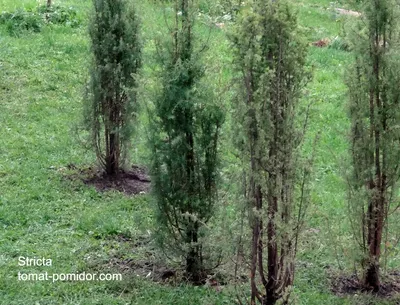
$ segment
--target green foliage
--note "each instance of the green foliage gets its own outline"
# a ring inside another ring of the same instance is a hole
[[[367,288],[379,289],[379,268],[384,226],[388,228],[388,217],[397,206],[398,190],[398,182],[400,174],[400,135],[398,124],[400,120],[399,85],[400,53],[399,44],[400,30],[398,22],[399,14],[395,1],[387,0],[377,1],[365,1],[364,6],[365,18],[357,24],[352,32],[352,48],[354,52],[354,62],[347,74],[347,83],[349,90],[349,115],[351,122],[350,152],[352,157],[352,172],[348,175],[349,193],[349,207],[352,212],[351,217],[352,226],[356,240],[361,252],[359,261],[364,269],[364,281]]]
[[[58,5],[46,6],[48,5],[42,5],[37,8],[38,13],[43,15],[47,23],[57,24],[61,24],[73,27],[79,26],[81,22],[77,15],[77,11],[72,7],[65,7]]]
[[[88,94],[85,100],[85,127],[92,133],[89,140],[96,153],[99,163],[108,175],[115,175],[123,165],[124,158],[133,130],[133,123],[136,116],[137,106],[136,88],[137,84],[137,75],[141,66],[141,43],[139,37],[139,27],[138,18],[132,5],[128,5],[125,0],[112,1],[108,0],[94,0],[94,9],[89,30],[92,44],[93,59],[90,71],[91,76]]]
[[[186,0],[176,0],[176,6],[182,9],[181,14],[175,9],[175,16],[174,35],[165,35],[169,38],[158,43],[158,51],[161,68],[160,79],[161,91],[155,102],[154,110],[150,115],[152,122],[151,144],[152,158],[151,168],[153,189],[158,209],[158,235],[164,248],[184,257],[186,261],[186,266],[189,277],[195,282],[203,280],[205,267],[203,263],[202,238],[206,231],[208,221],[213,215],[217,189],[218,155],[219,134],[224,118],[221,108],[214,102],[211,94],[201,82],[204,71],[199,52],[194,49],[196,41],[194,31],[192,15],[194,11],[191,2]]]
[[[33,12],[29,11],[25,11],[20,9],[12,13],[6,12],[2,12],[0,16],[0,24],[5,24],[7,28],[8,33],[13,36],[17,36],[24,30],[36,32],[40,32],[42,27],[44,24],[42,16],[38,13]]]
[[[234,0],[221,0],[217,1],[207,0],[199,0],[198,3],[199,10],[203,13],[208,15],[216,19],[223,19],[220,21],[234,20],[241,7],[243,6],[244,1]]]
[[[256,274],[259,274],[264,286],[262,298],[266,304],[274,304],[278,299],[287,297],[288,290],[293,283],[294,263],[298,239],[308,201],[306,184],[310,177],[308,168],[302,173],[298,154],[299,146],[302,140],[304,131],[298,115],[300,92],[309,79],[309,74],[305,68],[307,51],[307,46],[298,29],[296,17],[286,1],[266,1],[254,1],[252,9],[246,11],[236,27],[236,31],[231,38],[235,53],[234,63],[239,74],[238,96],[235,102],[240,137],[235,138],[244,162],[247,188],[246,192],[249,209],[250,223],[252,228],[251,255],[251,270],[252,302],[255,302],[258,291],[256,287]],[[266,261],[261,259],[267,255]]]
[[[70,178],[71,171],[65,168],[70,162],[81,168],[93,161],[93,154],[83,149],[70,130],[81,114],[82,88],[86,82],[89,52],[87,30],[83,27],[45,26],[38,35],[23,35],[19,40],[7,35],[5,25],[0,26],[0,148],[0,304],[10,305],[45,304],[124,305],[128,304],[153,305],[208,305],[235,304],[236,293],[228,275],[224,287],[199,287],[153,283],[147,278],[130,273],[127,263],[140,263],[151,254],[158,255],[151,243],[143,245],[143,251],[137,252],[136,243],[143,244],[143,234],[150,240],[147,230],[153,232],[151,202],[150,196],[127,197],[117,193],[98,194],[96,190]],[[394,305],[399,303],[399,296],[381,298],[362,293],[355,295],[339,296],[332,293],[329,278],[339,269],[354,270],[350,255],[354,247],[349,223],[344,220],[348,212],[345,205],[345,184],[341,179],[339,165],[347,148],[346,133],[350,124],[344,106],[346,90],[341,75],[351,62],[351,53],[328,48],[309,48],[308,62],[315,67],[313,80],[308,86],[301,108],[312,102],[305,152],[311,151],[314,134],[321,133],[317,148],[315,178],[312,183],[314,204],[306,224],[306,238],[302,238],[296,263],[296,276],[293,295],[297,305]],[[116,282],[78,282],[74,283],[24,282],[17,281],[16,277],[21,268],[17,264],[17,257],[22,254],[39,257],[46,256],[54,258],[54,269],[34,268],[31,272],[72,272],[78,264],[85,271],[96,261],[96,272],[121,272],[115,264],[116,259],[123,257],[123,280]],[[207,65],[206,75],[212,80],[216,71],[223,77],[221,83],[210,81],[211,85],[225,90],[229,89],[227,81],[232,76],[231,51],[223,31],[216,29],[209,34],[209,29],[198,22],[197,37],[210,40],[210,48],[203,58]],[[339,23],[329,17],[329,0],[292,1],[299,13],[300,25],[310,32],[309,41],[339,35]],[[154,51],[153,39],[158,28],[166,28],[163,12],[149,0],[138,1],[143,24],[144,58],[149,66],[158,69],[158,64],[151,55]],[[235,219],[237,211],[234,200],[222,193],[220,197],[222,211],[230,211],[226,218],[217,221],[225,224]],[[12,11],[17,7],[36,8],[36,0],[0,0],[1,10]],[[87,23],[86,12],[91,9],[91,1],[66,0],[63,5],[75,7],[83,23]],[[240,171],[239,163],[232,155],[231,144],[225,140],[220,147],[222,161]],[[228,116],[221,130],[222,139],[227,138],[238,121],[230,118],[231,109],[229,105],[224,110]],[[389,239],[393,246],[388,266],[388,270],[399,269],[400,255],[394,239]],[[146,92],[152,93],[153,86],[159,84],[153,79],[152,68],[144,69]],[[224,187],[231,193],[235,183],[226,167],[222,171]],[[223,247],[234,245],[236,229],[231,234],[213,242]],[[151,152],[140,145],[135,156],[139,163]],[[231,274],[233,269],[228,256],[222,267],[226,274]],[[392,232],[399,232],[397,212],[391,220]],[[133,143],[145,142],[145,124],[142,132],[136,135]],[[114,234],[114,228],[124,235],[130,232],[131,240],[124,241]],[[242,290],[248,295],[248,285],[246,279]],[[248,277],[247,269],[239,276]],[[147,121],[147,113],[143,112],[141,117]],[[222,103],[229,104],[227,98],[222,98]],[[229,95],[235,95],[234,90],[228,90]],[[335,243],[338,248],[338,258],[335,253]]]
[[[47,7],[45,4],[41,6],[38,6],[36,10],[28,9],[19,9],[13,12],[2,12],[0,15],[0,24],[5,24],[7,28],[8,33],[13,36],[18,36],[23,31],[41,32],[43,26],[50,23],[53,24],[60,24],[75,27],[79,26],[80,20],[78,19],[76,10],[71,7],[67,8],[60,6]]]
[[[349,51],[349,45],[347,41],[341,37],[340,36],[336,36],[331,42],[328,47],[334,49],[342,51]]]

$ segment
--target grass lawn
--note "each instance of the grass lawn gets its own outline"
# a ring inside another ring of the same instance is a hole
[[[66,0],[58,3],[76,8],[81,26],[45,25],[39,33],[25,31],[12,36],[5,25],[0,25],[0,305],[95,304],[141,304],[146,305],[235,304],[236,296],[234,286],[228,283],[219,291],[210,286],[194,287],[180,283],[170,285],[155,283],[129,269],[148,259],[162,261],[162,256],[155,248],[152,239],[152,203],[150,195],[138,195],[131,197],[113,191],[100,193],[77,178],[82,174],[78,170],[95,166],[95,155],[81,144],[85,134],[78,128],[82,116],[82,99],[88,76],[90,57],[87,29],[87,14],[90,10],[91,0]],[[294,296],[297,304],[311,305],[334,304],[400,304],[400,298],[384,300],[361,295],[339,297],[331,293],[329,276],[343,271],[349,273],[353,270],[354,245],[347,220],[345,183],[342,178],[347,156],[347,133],[349,126],[346,109],[346,87],[343,81],[343,74],[351,59],[351,54],[337,49],[309,47],[309,65],[313,66],[314,76],[304,95],[304,104],[311,103],[310,125],[306,140],[305,151],[310,151],[315,137],[319,133],[312,191],[313,205],[310,209],[306,229],[298,257]],[[154,86],[154,38],[165,30],[162,9],[151,0],[143,0],[139,7],[143,25],[143,36],[145,44],[142,98],[142,112],[133,145],[137,148],[131,154],[132,163],[144,165],[147,161],[145,103],[151,103],[151,91]],[[299,16],[299,21],[310,42],[326,38],[332,39],[342,31],[344,19],[335,13],[335,7],[348,7],[342,3],[325,0],[302,0],[295,3]],[[209,50],[206,55],[207,77],[216,89],[228,86],[231,75],[230,69],[231,53],[224,31],[214,27],[211,32]],[[122,281],[18,281],[18,273],[122,273]],[[231,173],[235,169],[236,160],[230,152],[232,135],[230,127],[235,122],[228,116],[224,129],[224,189],[229,189]],[[0,0],[0,11],[13,11],[18,8],[35,9],[40,1],[26,0]],[[52,259],[52,266],[18,266],[19,256]],[[229,217],[234,228],[233,212],[237,206],[233,196],[226,196],[221,217]],[[388,269],[400,266],[399,248],[392,250],[388,263]],[[198,31],[206,41],[210,29],[201,24]],[[232,93],[227,92],[222,101],[230,114],[229,99]],[[247,283],[241,288],[247,293],[250,287]],[[232,245],[229,239],[224,241],[228,247]]]

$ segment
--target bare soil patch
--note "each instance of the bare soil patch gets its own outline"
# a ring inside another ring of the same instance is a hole
[[[126,170],[121,170],[116,176],[108,176],[101,169],[90,167],[82,168],[72,164],[68,164],[67,166],[59,168],[53,167],[48,168],[62,173],[64,178],[68,180],[81,180],[87,185],[93,186],[100,192],[111,190],[116,190],[130,196],[132,195],[148,193],[150,190],[150,178],[146,168],[142,166],[132,165],[130,169]]]
[[[112,241],[127,245],[132,249],[132,256],[127,258],[126,254],[120,253],[111,257],[106,264],[101,267],[100,270],[109,269],[117,271],[120,273],[149,280],[161,284],[174,286],[189,282],[185,274],[184,266],[177,262],[173,263],[163,259],[164,256],[158,254],[152,243],[150,236],[138,236],[133,239],[127,236],[121,235],[116,235],[112,237]],[[203,285],[207,287],[211,287],[217,291],[221,291],[228,282],[229,276],[224,272],[214,270],[208,273],[204,282],[193,285]]]
[[[145,167],[133,166],[129,170],[121,171],[115,176],[107,176],[104,172],[100,171],[92,171],[88,173],[87,178],[82,181],[86,184],[94,186],[98,191],[116,190],[124,193],[128,195],[132,195],[146,193],[150,190],[150,178]]]
[[[115,269],[119,270],[123,273],[133,273],[134,275],[149,279],[155,282],[168,282],[172,280],[175,281],[178,274],[178,271],[172,268],[167,267],[160,262],[155,262],[151,260],[145,260],[123,259],[114,257],[109,261],[109,265]]]
[[[176,282],[181,276],[180,268],[173,268],[158,258],[155,250],[152,244],[151,238],[147,235],[143,236],[138,236],[134,238],[120,234],[112,237],[112,241],[127,245],[132,249],[133,258],[126,257],[126,254],[121,253],[111,257],[107,264],[109,268],[127,274],[131,274],[160,283]]]
[[[317,41],[310,43],[314,46],[322,48],[325,47],[329,46],[330,42],[331,42],[331,40],[327,38],[323,38],[325,39],[321,39]]]
[[[372,295],[377,297],[386,298],[390,298],[396,295],[400,294],[400,272],[392,272],[382,278],[381,288],[378,292],[374,293],[364,288],[359,278],[355,274],[351,275],[343,275],[332,277],[332,292],[339,296],[352,295],[363,293]]]

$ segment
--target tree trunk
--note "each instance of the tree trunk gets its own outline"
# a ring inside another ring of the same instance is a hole
[[[379,263],[381,252],[380,248],[381,246],[384,220],[384,208],[385,204],[384,194],[379,194],[379,198],[375,199],[370,205],[368,211],[368,245],[369,257],[368,262],[366,266],[365,273],[364,285],[366,289],[371,290],[375,292],[379,291],[380,287],[380,268]]]
[[[48,8],[51,7],[52,3],[52,0],[47,0],[47,6]]]
[[[366,271],[365,280],[365,284],[366,288],[370,290],[372,289],[373,292],[378,292],[380,288],[380,284],[379,275],[380,277],[379,270],[379,265],[375,258],[375,260],[373,261],[368,263],[368,265]]]
[[[270,193],[268,195],[269,199],[268,206],[267,234],[268,246],[267,244],[268,260],[268,271],[266,289],[266,294],[265,305],[274,305],[278,299],[277,290],[277,286],[278,264],[278,251],[276,237],[276,229],[275,218],[277,213],[278,207],[278,198]]]
[[[187,255],[186,260],[186,273],[189,281],[193,283],[198,285],[203,284],[205,276],[204,275],[203,265],[202,261],[201,252],[198,245],[197,246],[198,240],[198,223],[190,223],[190,226],[193,225],[193,227],[189,227],[187,231],[187,244],[189,245],[190,249]]]
[[[114,133],[110,133],[109,138],[109,153],[106,159],[106,171],[107,175],[112,176],[117,174],[118,173],[119,165],[118,159],[119,153],[119,145],[117,137],[118,136]]]
[[[365,270],[364,285],[366,289],[376,292],[380,290],[380,281],[379,262],[381,253],[380,249],[381,245],[384,221],[385,205],[386,200],[385,195],[386,184],[385,177],[386,166],[381,162],[385,157],[382,150],[381,143],[381,136],[380,127],[386,127],[385,117],[379,115],[383,113],[383,108],[381,96],[381,68],[379,51],[380,47],[380,34],[376,28],[371,37],[371,51],[370,55],[373,59],[373,74],[375,79],[375,83],[369,92],[370,106],[370,139],[374,145],[374,153],[371,152],[370,157],[371,167],[375,168],[375,181],[372,177],[369,184],[369,188],[372,195],[368,208],[367,215],[367,232],[368,254],[369,258]],[[376,113],[379,114],[375,120]]]
[[[187,239],[186,243],[190,250],[187,254],[186,261],[186,271],[189,281],[195,284],[201,284],[203,280],[203,270],[201,253],[198,244],[198,232],[199,226],[197,222],[189,218],[188,225],[186,235],[187,235]],[[186,165],[187,185],[188,183],[187,191],[190,196],[194,196],[192,195],[195,194],[195,179],[194,175],[195,171],[195,164],[194,141],[194,136],[192,132],[186,132],[186,142],[188,149],[186,153]],[[185,116],[188,125],[191,125],[192,118],[192,114],[186,111]],[[187,212],[192,215],[193,211],[190,206]]]
[[[271,171],[269,174],[268,190],[267,194],[268,198],[268,205],[267,232],[268,270],[266,288],[266,296],[265,305],[274,305],[278,299],[278,276],[279,264],[276,225],[278,210],[278,196],[277,192],[278,188],[278,175],[281,171],[281,165],[279,161],[280,158],[278,150],[281,135],[279,131],[280,125],[282,123],[279,118],[280,106],[281,102],[275,92],[271,92],[269,98],[272,102],[271,112],[271,116],[273,132],[273,137],[271,140],[269,151],[269,159],[272,160]],[[269,50],[268,58],[271,65],[273,62],[273,52]],[[276,75],[279,83],[279,75]]]

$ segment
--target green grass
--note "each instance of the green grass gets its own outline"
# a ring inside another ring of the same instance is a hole
[[[18,37],[11,37],[4,26],[0,26],[0,234],[0,305],[61,304],[169,304],[173,305],[202,304],[233,304],[235,299],[234,287],[229,285],[220,293],[206,287],[160,285],[128,272],[123,273],[123,282],[17,282],[17,272],[40,272],[59,273],[84,272],[121,272],[109,262],[116,258],[142,260],[145,255],[161,256],[152,246],[134,247],[152,228],[151,198],[146,194],[130,198],[116,192],[99,193],[77,179],[67,178],[79,175],[77,170],[67,168],[70,163],[81,169],[95,164],[95,155],[84,149],[80,142],[85,135],[77,127],[81,119],[83,94],[87,76],[87,69],[90,58],[86,15],[90,8],[90,1],[67,0],[62,5],[75,7],[84,23],[79,27],[73,28],[55,25],[44,27],[41,33],[24,32]],[[309,152],[314,138],[319,133],[312,194],[314,203],[309,212],[307,228],[315,228],[319,232],[307,231],[299,252],[294,296],[298,304],[310,305],[315,304],[398,304],[396,300],[371,300],[366,296],[338,297],[330,292],[328,274],[338,272],[340,267],[351,273],[354,244],[346,220],[345,185],[342,179],[343,163],[347,150],[346,138],[349,125],[346,113],[346,88],[343,82],[343,74],[351,59],[350,53],[332,49],[310,47],[309,62],[314,68],[314,76],[305,93],[304,104],[311,103],[310,124],[305,147]],[[324,38],[333,38],[341,32],[342,21],[335,15],[330,1],[305,0],[296,4],[300,22],[310,42]],[[229,45],[223,32],[215,27],[211,32],[210,49],[205,55],[207,59],[207,78],[212,82],[213,90],[222,92],[222,87],[227,86],[231,76],[230,66],[231,58]],[[140,5],[146,49],[143,88],[153,88],[155,71],[153,38],[165,29],[161,8],[144,2]],[[133,142],[137,149],[132,155],[133,163],[147,163],[145,112],[147,100],[151,101],[152,92],[144,92],[141,122]],[[228,116],[224,131],[224,147],[225,183],[229,182],[229,172],[237,167],[236,160],[229,154],[232,119]],[[53,267],[18,267],[18,256],[52,258]],[[38,2],[30,0],[0,0],[1,10],[10,11],[23,7],[34,8]],[[233,196],[226,196],[226,210],[230,219],[236,206]],[[205,41],[210,30],[201,25],[197,30]],[[229,92],[221,99],[230,114],[229,98],[233,93]],[[391,261],[394,267],[400,264],[397,250]],[[122,242],[118,236],[129,236],[129,242]]]

